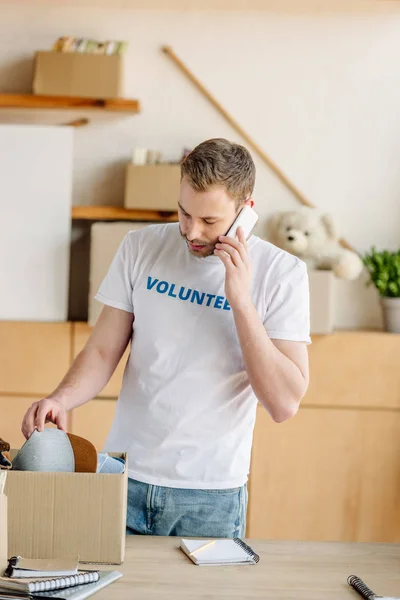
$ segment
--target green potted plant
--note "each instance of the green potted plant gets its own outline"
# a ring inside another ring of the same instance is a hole
[[[365,254],[363,258],[363,262],[369,272],[370,278],[369,284],[374,284],[380,295],[381,304],[382,308],[385,327],[386,330],[395,333],[400,333],[400,249],[396,252],[392,252],[385,250],[378,252],[375,247],[372,247],[370,252]]]

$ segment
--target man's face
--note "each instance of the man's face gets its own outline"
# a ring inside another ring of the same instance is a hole
[[[185,177],[181,181],[178,209],[180,230],[181,234],[185,239],[189,250],[192,255],[199,257],[206,257],[212,255],[219,237],[226,234],[237,215],[236,204],[222,186],[214,186],[205,192],[198,192],[192,188]]]

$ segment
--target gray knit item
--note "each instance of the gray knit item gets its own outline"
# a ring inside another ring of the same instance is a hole
[[[47,428],[40,432],[34,430],[30,437],[24,444],[12,462],[12,469],[22,471],[59,472],[75,472],[75,460],[73,450],[69,439],[67,435],[64,431],[54,428]]]

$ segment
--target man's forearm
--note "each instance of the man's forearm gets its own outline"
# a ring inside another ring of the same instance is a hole
[[[306,376],[302,373],[297,365],[284,354],[277,349],[269,337],[253,304],[250,303],[233,311],[237,331],[243,355],[246,370],[252,387],[257,398],[265,407],[275,421],[280,422],[286,420],[296,413],[300,402],[306,391],[308,383]]]
[[[62,403],[66,410],[70,410],[79,406],[87,402],[92,399],[102,390],[109,380],[116,366],[110,364],[101,353],[94,346],[84,348],[76,357],[71,367],[57,388],[50,394],[49,398],[55,399]]]

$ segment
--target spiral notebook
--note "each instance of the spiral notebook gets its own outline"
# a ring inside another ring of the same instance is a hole
[[[350,575],[347,580],[348,584],[352,587],[359,593],[361,597],[367,600],[377,599],[386,600],[400,600],[400,597],[390,597],[377,595],[365,584],[363,580],[358,577],[354,575]]]
[[[5,574],[7,577],[22,578],[27,578],[44,577],[48,578],[69,576],[77,574],[79,557],[51,559],[30,559],[19,556],[14,556],[8,559],[8,565]]]
[[[62,589],[95,582],[99,579],[99,571],[83,571],[74,575],[65,577],[41,578],[20,579],[7,577],[0,577],[0,590],[6,590],[19,591],[27,593],[35,593],[54,590]]]
[[[27,592],[8,589],[6,590],[2,587],[3,583],[3,580],[0,581],[0,598],[15,598],[17,593],[19,598],[33,598],[37,597],[42,599],[47,598],[53,598],[59,600],[84,600],[121,577],[122,577],[122,573],[118,571],[100,571],[96,581],[79,584],[61,589],[56,588],[50,591],[40,591],[40,596],[35,596],[35,592]]]
[[[213,540],[197,539],[181,539],[180,548],[197,566],[235,565],[256,565],[259,561],[259,556],[242,540],[237,537],[232,539],[219,539]]]

